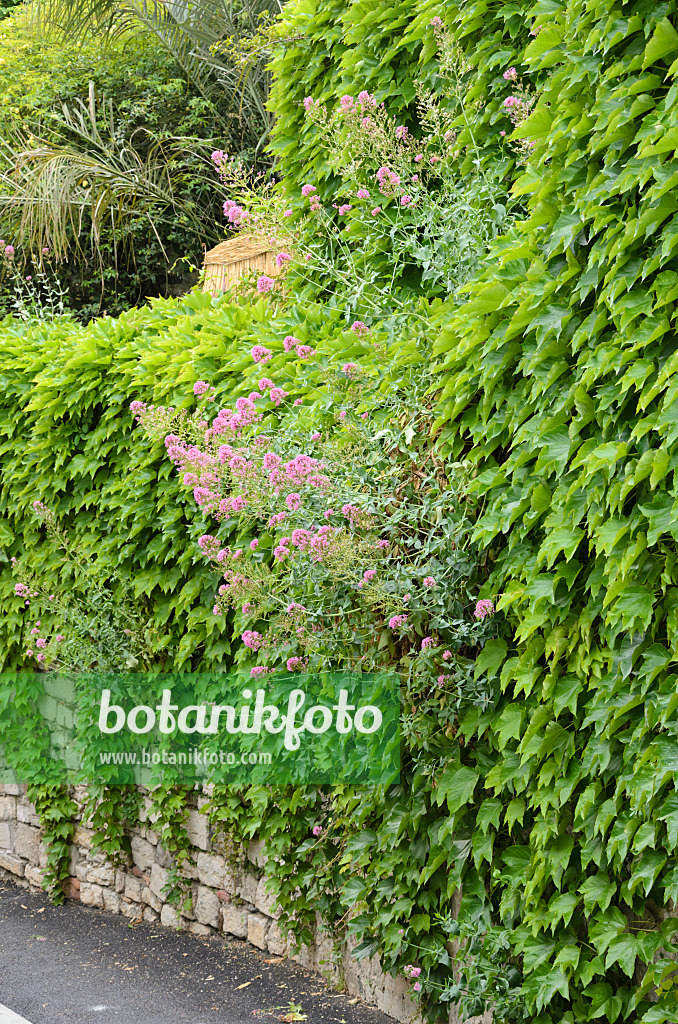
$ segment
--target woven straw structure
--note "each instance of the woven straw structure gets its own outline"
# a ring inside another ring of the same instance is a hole
[[[221,243],[205,254],[205,277],[202,290],[209,292],[215,297],[237,282],[241,275],[253,269],[261,275],[273,277],[279,274],[280,270],[276,265],[274,253],[267,243],[253,237],[239,236]]]

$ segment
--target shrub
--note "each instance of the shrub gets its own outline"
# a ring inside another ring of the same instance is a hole
[[[139,149],[142,157],[151,144],[149,133],[162,142],[177,137],[183,138],[181,194],[184,201],[203,211],[204,227],[198,234],[191,220],[181,213],[156,236],[142,211],[130,217],[122,229],[103,228],[98,252],[90,237],[91,223],[86,215],[76,238],[71,232],[71,249],[67,262],[60,267],[61,279],[68,288],[70,305],[84,321],[103,310],[114,315],[152,295],[171,294],[196,280],[182,268],[171,270],[177,260],[186,255],[199,265],[203,241],[218,241],[219,196],[204,161],[214,147],[229,144],[226,97],[221,109],[187,84],[183,71],[152,38],[126,38],[103,45],[101,40],[79,45],[35,35],[22,12],[4,21],[0,30],[0,56],[3,72],[0,88],[0,135],[7,154],[16,153],[34,137],[73,145],[78,139],[64,122],[62,104],[74,109],[81,100],[88,110],[93,94],[98,105],[104,98],[113,102],[112,141],[119,146],[124,141]],[[17,260],[28,263],[27,274],[32,272],[30,253],[25,254],[20,239],[11,237],[11,227],[0,211],[3,238],[16,244]],[[8,289],[3,297],[5,313],[10,310]],[[105,136],[107,128],[99,115],[99,127]]]

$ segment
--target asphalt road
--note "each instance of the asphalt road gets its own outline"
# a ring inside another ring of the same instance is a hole
[[[131,927],[127,919],[69,901],[60,907],[53,907],[45,894],[30,892],[0,879],[0,1024],[19,1024],[6,1008],[33,1024],[252,1024],[272,1024],[289,1010],[290,1002],[300,1004],[309,1024],[394,1024],[391,1018],[347,996],[337,994],[317,976],[292,963],[256,950],[244,942],[218,937],[203,939],[144,923]]]

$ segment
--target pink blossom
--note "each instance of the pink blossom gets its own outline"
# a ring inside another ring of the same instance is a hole
[[[243,643],[249,648],[253,650],[258,650],[261,646],[263,638],[259,632],[247,630],[243,632],[242,637]]]
[[[36,646],[40,648],[45,648],[47,645],[47,640],[44,638],[38,638],[36,641]]]
[[[344,95],[340,100],[340,106],[343,111],[349,110],[353,107],[354,103],[353,97],[349,95]]]
[[[333,508],[332,510],[331,508],[326,510],[323,514],[323,515],[325,519],[329,519],[331,516],[335,514]]]
[[[406,138],[408,134],[408,130],[406,126],[402,125],[398,125],[395,130],[395,134],[397,139],[401,140]]]
[[[410,978],[415,979],[419,977],[421,973],[421,968],[410,965],[406,965],[403,970],[406,977]]]
[[[359,188],[356,194],[357,198],[361,199],[365,199],[370,197],[370,193],[364,188]]]
[[[311,346],[305,345],[297,345],[295,350],[297,357],[302,358],[308,358],[313,355],[315,355],[315,350]]]
[[[293,404],[296,406],[302,405],[303,403],[303,399],[299,398],[295,400]]]
[[[285,352],[289,352],[297,345],[301,344],[301,340],[293,336],[286,336],[283,340],[283,346]]]
[[[365,89],[358,94],[358,102],[363,106],[376,106],[374,95],[369,93]]]
[[[430,162],[431,164],[435,164],[440,161],[440,157],[434,155],[430,158]]]
[[[382,550],[386,549],[389,545],[389,541],[386,539],[379,539],[376,543],[376,547]]]
[[[65,636],[61,634],[57,634],[55,638],[57,642],[60,642],[64,640],[65,638]]]
[[[514,108],[520,105],[520,99],[516,97],[511,95],[505,99],[503,104],[505,108],[510,109]]]
[[[250,669],[250,677],[257,678],[273,671],[273,669],[262,666],[256,666]]]
[[[255,538],[251,541],[249,546],[251,551],[256,551],[259,545],[259,540]]]
[[[482,599],[477,602],[474,612],[475,617],[481,620],[485,618],[485,617],[494,613],[495,609],[493,602],[488,599]]]
[[[301,501],[301,494],[294,492],[288,494],[285,500],[287,507],[291,510],[296,510],[300,507]]]
[[[412,201],[412,197],[407,194],[401,195],[400,201],[401,205],[406,206],[411,205]]]
[[[38,653],[36,656],[36,660],[39,662],[43,662],[45,658],[45,657],[44,653]]]
[[[322,433],[315,431],[311,436],[311,440],[315,441],[320,439],[322,435],[320,434]]]
[[[422,639],[421,648],[422,651],[431,648],[434,644],[434,639],[430,637],[426,637]]]
[[[503,78],[508,81],[512,81],[514,82],[518,79],[517,71],[515,67],[509,67],[503,74]]]
[[[287,210],[283,212],[285,213],[283,214],[285,217],[289,217],[292,216],[293,211],[290,209]]]
[[[350,328],[354,332],[359,335],[363,335],[369,332],[370,328],[366,324],[361,321],[354,321]]]
[[[500,136],[503,137],[506,135],[506,131],[505,130],[501,130],[500,132]]]
[[[262,378],[259,382],[258,386],[261,392],[274,387],[273,381],[267,378]]]
[[[306,197],[316,191],[316,186],[310,184],[306,184],[302,186],[301,192],[302,196]]]
[[[413,990],[417,992],[421,990],[421,983],[417,981],[418,982],[415,982],[413,986]]]
[[[276,560],[281,561],[285,558],[289,556],[290,552],[284,545],[279,545],[274,548],[274,556]]]
[[[39,629],[37,627],[33,627],[30,631],[31,636],[32,635],[36,635],[39,633]]]
[[[414,156],[414,160],[417,164],[423,160],[423,154],[418,154]]]
[[[33,649],[30,648],[26,650],[26,656],[31,657],[34,655]]]
[[[261,275],[257,280],[257,289],[260,294],[265,294],[274,288],[275,283],[273,279],[265,275]]]
[[[442,19],[438,16],[434,16],[431,20],[429,24],[435,28],[433,29],[439,29],[443,27],[443,23]]]
[[[303,101],[303,106],[307,112],[312,108],[314,104],[314,100],[311,96],[307,96]]]
[[[452,652],[448,650],[445,650],[442,656],[443,660],[447,661],[451,659],[452,657]]]
[[[376,173],[376,178],[379,184],[379,190],[383,195],[390,196],[394,195],[397,188],[400,184],[400,177],[396,172],[391,170],[385,166],[381,166]]]
[[[347,414],[348,413],[344,410],[341,410],[339,414],[339,418],[343,420],[344,419],[346,418]]]
[[[288,393],[280,388],[274,387],[269,390],[269,396],[271,400],[276,406],[280,405],[283,400],[287,397]]]
[[[272,352],[264,347],[256,344],[251,350],[252,359],[257,363],[261,362],[264,363],[272,358]]]
[[[367,419],[369,415],[370,414],[366,411],[361,414],[361,419],[365,420],[366,419]]]
[[[224,215],[235,228],[239,228],[244,220],[248,218],[248,213],[233,200],[228,199],[223,203],[223,211]]]
[[[322,826],[318,825],[315,825],[312,830],[312,834],[316,837],[320,836],[322,834],[323,830]]]
[[[423,581],[423,585],[428,588],[435,586],[435,579],[430,576],[426,576]]]
[[[196,382],[193,387],[193,393],[197,396],[201,396],[208,392],[210,386],[205,382],[200,380]]]
[[[408,625],[407,615],[397,615],[392,617],[389,621],[389,627],[393,630],[403,629],[402,628]]]
[[[381,212],[381,208],[377,206],[371,210],[371,215],[374,216],[378,215]]]
[[[292,258],[291,254],[286,252],[282,252],[276,255],[276,263],[279,268],[286,262],[290,261]]]
[[[4,253],[7,258],[10,259],[15,255],[15,248],[11,245],[7,245],[4,250]]]
[[[368,582],[370,582],[375,578],[377,574],[376,570],[366,570],[363,575],[363,579]]]
[[[302,659],[298,657],[292,657],[287,660],[287,670],[291,672],[297,670],[304,668],[304,663]]]

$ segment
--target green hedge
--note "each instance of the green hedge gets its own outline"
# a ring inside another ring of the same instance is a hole
[[[193,405],[192,383],[200,378],[216,384],[216,401],[232,402],[234,394],[254,390],[262,371],[249,354],[253,344],[263,344],[275,353],[266,368],[293,396],[305,399],[297,414],[310,426],[332,415],[333,398],[318,387],[327,362],[356,351],[356,336],[347,332],[339,314],[318,307],[294,305],[272,317],[268,301],[242,306],[195,291],[180,300],[156,300],[148,307],[79,327],[66,321],[32,328],[8,318],[0,323],[0,541],[1,668],[22,666],[22,642],[30,615],[23,612],[23,601],[16,597],[9,559],[30,550],[31,560],[56,586],[64,567],[30,507],[36,498],[52,508],[85,557],[118,567],[158,627],[169,628],[178,647],[174,666],[228,666],[231,636],[224,619],[211,615],[215,587],[196,542],[209,525],[184,497],[184,490],[161,444],[150,450],[144,438],[135,438],[130,403],[134,399],[181,408]],[[318,357],[310,367],[284,352],[282,339],[290,333],[315,346]],[[390,344],[406,360],[417,359],[416,349],[397,337]]]

